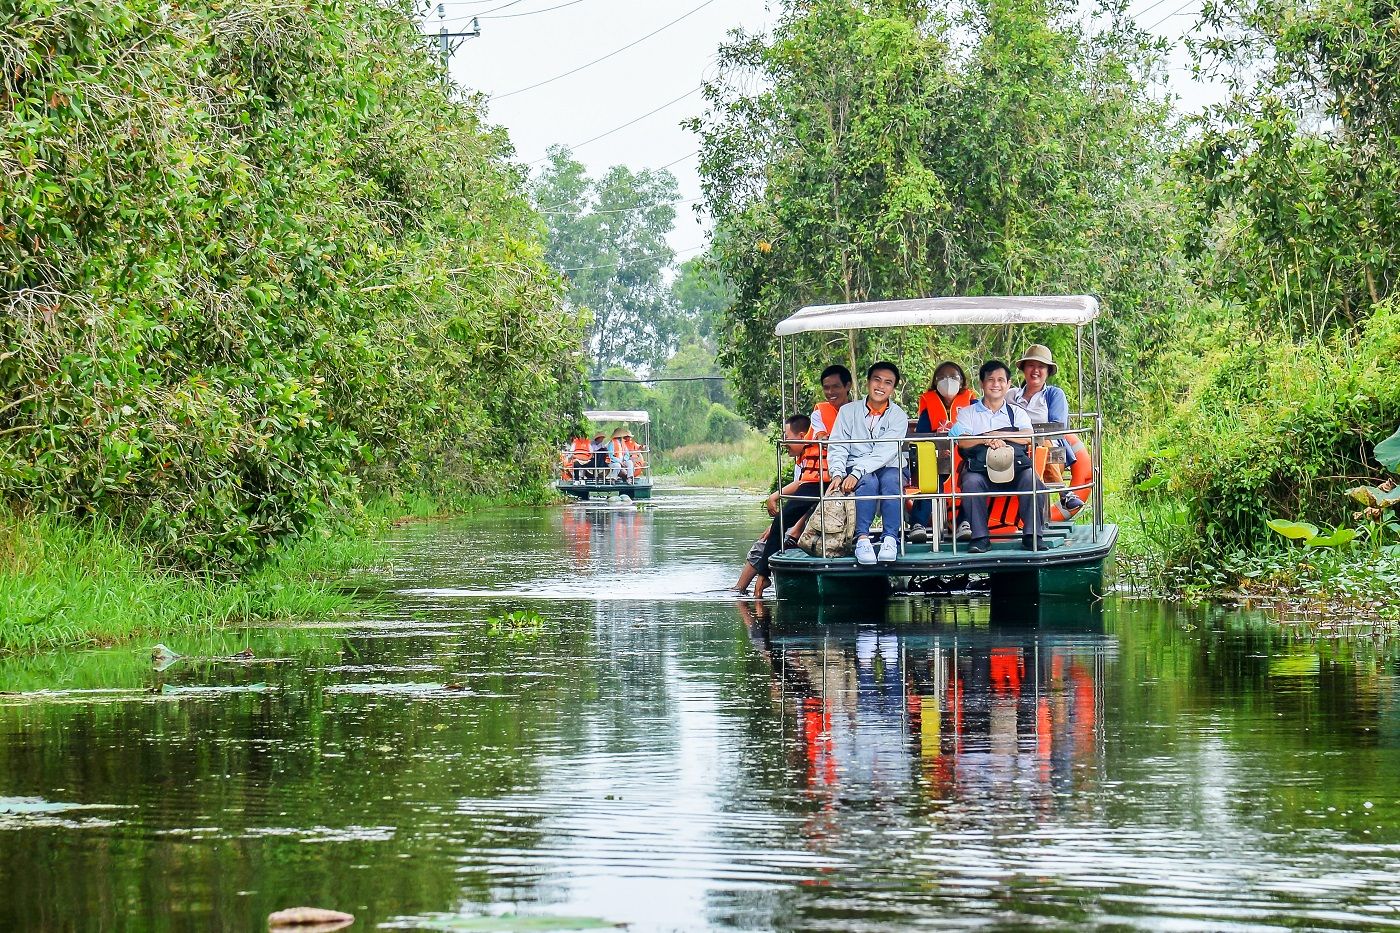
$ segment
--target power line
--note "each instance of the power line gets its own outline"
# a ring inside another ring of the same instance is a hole
[[[657,171],[669,168],[698,154],[701,151],[697,149],[686,155],[659,167]]]
[[[652,209],[663,205],[657,204],[642,205],[624,208],[597,210],[587,210],[588,215],[625,213],[635,211]],[[702,201],[702,196],[686,200],[672,202],[672,206],[677,207]],[[573,213],[568,211],[546,210],[541,210],[540,213],[550,215],[564,215]]]
[[[1179,15],[1195,4],[1198,0],[1187,0],[1187,3],[1178,8],[1174,11],[1160,18],[1153,23],[1143,28],[1149,32],[1173,16]]]
[[[612,263],[581,267],[566,268],[557,271],[564,273],[620,268],[660,258],[666,257],[667,253],[658,253],[629,260]],[[704,244],[692,247],[673,252],[669,255],[673,258],[683,254],[697,251],[705,248]]]
[[[498,100],[541,87],[577,73],[593,65],[597,64],[633,47],[678,23],[714,2],[716,0],[705,0],[697,6],[673,20],[632,42],[602,56],[568,71],[537,83],[502,94],[492,95],[491,100]]]
[[[681,95],[629,121],[579,143],[565,147],[572,151],[580,148],[628,127],[669,107],[700,91],[702,86],[698,85]],[[527,164],[532,166],[548,160],[551,157],[547,155]]]
[[[696,376],[660,377],[644,378],[591,377],[587,380],[596,383],[617,383],[640,384],[663,382],[718,381],[723,381],[728,378],[723,375],[698,375]]]
[[[479,17],[485,19],[501,19],[525,17],[550,12],[561,9],[583,2],[585,0],[570,0],[567,2],[545,8],[519,13],[507,14],[496,16],[490,16],[483,14]]]

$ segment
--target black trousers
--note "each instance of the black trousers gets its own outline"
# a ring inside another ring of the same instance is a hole
[[[769,577],[768,559],[781,548],[784,533],[790,534],[795,524],[816,507],[821,490],[821,484],[816,482],[804,482],[798,486],[792,494],[793,498],[788,498],[782,501],[778,515],[773,518],[764,547],[755,566],[758,576]]]

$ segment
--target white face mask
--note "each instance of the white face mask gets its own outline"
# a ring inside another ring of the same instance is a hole
[[[937,388],[942,395],[949,398],[954,397],[959,391],[961,387],[961,381],[955,377],[945,377],[937,381]]]

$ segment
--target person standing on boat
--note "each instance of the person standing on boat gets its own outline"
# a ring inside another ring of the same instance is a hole
[[[1066,393],[1059,387],[1048,383],[1058,370],[1048,347],[1037,344],[1029,347],[1016,364],[1023,377],[1023,385],[1011,387],[1007,394],[1008,401],[1026,411],[1033,424],[1053,423],[1062,429],[1068,429],[1069,411]],[[1067,515],[1071,516],[1084,506],[1082,499],[1072,491],[1061,493],[1061,502]],[[1063,448],[1066,453],[1066,463],[1072,465],[1076,459],[1074,453],[1062,437],[1055,439],[1054,444]]]
[[[1023,525],[1023,547],[1032,550],[1049,548],[1041,533],[1040,510],[1034,503],[1033,490],[1039,486],[1030,454],[1031,420],[1025,410],[1009,403],[1010,371],[1005,362],[993,359],[983,364],[979,371],[983,397],[960,411],[952,433],[963,456],[963,468],[960,480],[961,490],[966,493],[1006,492],[1019,494],[1019,512]],[[988,525],[989,499],[981,495],[968,495],[961,498],[961,513],[971,527],[970,553],[986,553],[990,544]]]
[[[864,401],[841,407],[831,432],[831,445],[828,458],[832,494],[856,494],[855,556],[858,563],[865,565],[896,560],[898,556],[898,539],[902,516],[901,492],[902,442],[907,433],[908,415],[890,399],[900,380],[899,368],[889,360],[873,363],[867,372],[867,396]],[[869,533],[878,505],[883,525],[883,535],[878,556],[871,542]]]

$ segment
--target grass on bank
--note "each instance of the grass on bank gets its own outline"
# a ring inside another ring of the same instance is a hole
[[[759,493],[767,492],[773,485],[776,464],[774,449],[765,436],[753,430],[740,441],[729,443],[709,443],[689,445],[662,452],[658,455],[655,471],[657,475],[674,477],[686,485],[714,488],[730,488]],[[790,469],[790,460],[784,467]]]
[[[162,570],[114,530],[100,524],[80,525],[59,516],[0,517],[0,653],[114,644],[126,640],[259,621],[328,616],[351,609],[356,597],[342,590],[335,579],[351,567],[371,563],[378,555],[378,548],[368,536],[342,534],[304,539],[278,552],[260,568],[234,580]]]

